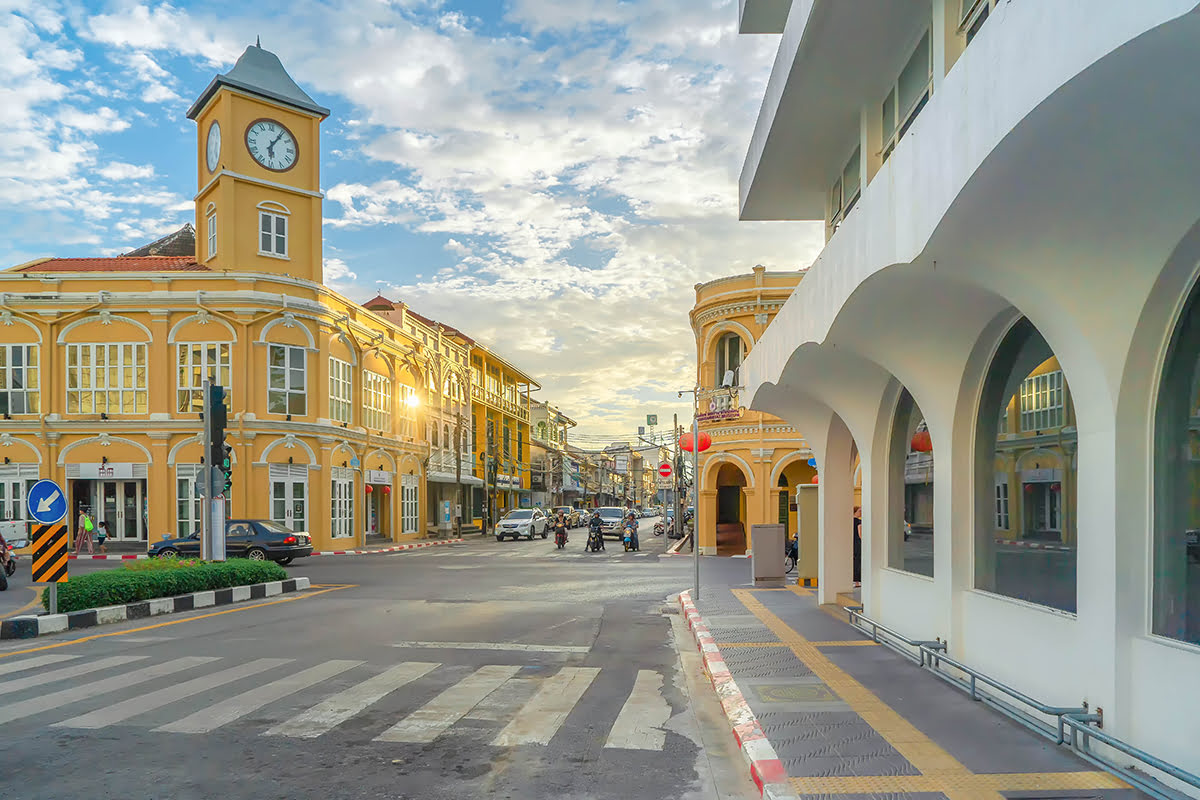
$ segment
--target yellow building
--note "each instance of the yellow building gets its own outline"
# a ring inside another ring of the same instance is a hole
[[[494,351],[476,343],[472,347],[470,358],[471,380],[471,416],[474,465],[485,482],[484,491],[476,494],[473,513],[490,525],[506,510],[532,507],[529,394],[538,384]]]
[[[472,457],[479,441],[457,426],[460,416],[481,407],[470,367],[478,358],[503,367],[505,420],[521,418],[520,396],[507,389],[531,381],[459,332],[387,302],[359,305],[322,285],[320,123],[329,115],[294,83],[274,54],[252,45],[229,73],[215,77],[187,113],[198,124],[196,224],[121,258],[47,258],[0,272],[0,373],[5,423],[0,438],[0,519],[24,516],[23,496],[33,479],[52,478],[67,488],[72,520],[82,508],[107,523],[113,540],[139,542],[197,530],[202,502],[195,484],[201,465],[201,382],[209,377],[229,390],[228,442],[233,446],[233,487],[226,512],[233,517],[268,518],[311,533],[317,550],[359,544],[371,537],[394,540],[423,536],[444,522],[431,506],[446,496],[425,491],[462,469],[464,492],[482,486],[482,465]],[[528,469],[517,446],[510,473],[527,477]]]
[[[753,547],[748,535],[753,524],[786,524],[788,537],[795,535],[799,523],[802,532],[799,576],[816,578],[817,472],[808,462],[813,456],[801,434],[791,425],[768,414],[739,409],[736,375],[744,358],[803,277],[803,272],[770,272],[758,265],[751,273],[722,278],[695,286],[696,302],[689,316],[697,345],[700,414],[726,418],[701,421],[700,430],[712,436],[712,446],[699,457],[700,486],[697,528],[702,554],[735,555]]]

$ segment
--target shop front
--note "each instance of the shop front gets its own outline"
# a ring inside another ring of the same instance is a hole
[[[113,541],[147,542],[149,499],[147,489],[147,465],[143,463],[100,462],[67,464],[66,477],[69,487],[71,506],[70,520],[73,527],[81,512],[87,512],[98,528],[103,523]]]
[[[364,470],[364,478],[366,486],[364,523],[366,536],[381,536],[391,539],[393,531],[390,509],[392,489],[395,476],[393,472],[381,470]]]

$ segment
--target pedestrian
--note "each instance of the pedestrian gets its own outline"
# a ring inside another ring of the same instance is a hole
[[[94,528],[93,522],[86,509],[81,508],[79,513],[77,531],[75,543],[75,555],[79,555],[85,542],[89,554],[93,554],[92,532]]]
[[[99,553],[107,553],[107,550],[105,542],[108,537],[108,527],[106,521],[100,521],[96,527],[96,537]]]
[[[861,506],[855,506],[853,513],[853,581],[856,588],[861,586],[862,543],[861,534]]]

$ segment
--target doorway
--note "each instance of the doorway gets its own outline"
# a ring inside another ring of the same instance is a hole
[[[307,475],[308,467],[304,465],[285,465],[273,464],[269,467],[271,487],[271,520],[297,532],[307,531]]]
[[[739,486],[719,486],[717,490],[718,496],[718,509],[717,520],[718,524],[741,522],[740,515],[740,500],[743,488]]]
[[[104,523],[110,538],[115,541],[146,541],[145,494],[145,482],[141,479],[111,481],[74,481],[75,508],[73,526],[80,510],[87,510],[97,525]]]

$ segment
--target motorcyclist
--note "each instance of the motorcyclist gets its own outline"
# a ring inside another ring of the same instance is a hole
[[[638,541],[638,521],[635,513],[631,511],[627,516],[623,527],[631,530],[631,536],[632,550],[637,551],[640,549]]]
[[[8,545],[2,533],[0,533],[0,569],[3,569],[7,567],[9,559]]]
[[[565,513],[560,510],[557,515],[553,523],[556,535],[561,531],[563,537],[564,543],[570,540],[567,534],[568,528],[569,528]]]
[[[589,533],[589,539],[594,536],[599,545],[598,550],[605,550],[602,529],[602,521],[598,510],[594,510],[593,514],[588,523]]]

